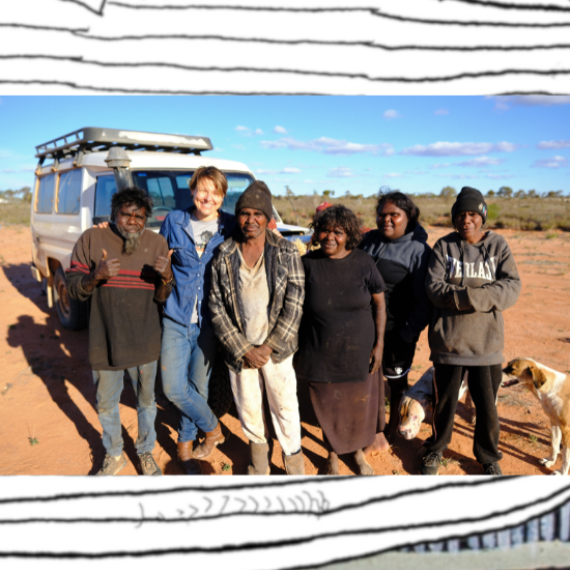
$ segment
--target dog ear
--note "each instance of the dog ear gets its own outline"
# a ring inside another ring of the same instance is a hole
[[[533,383],[536,389],[538,390],[547,382],[547,378],[543,371],[539,368],[534,363],[530,363],[527,369],[528,369],[533,379]]]

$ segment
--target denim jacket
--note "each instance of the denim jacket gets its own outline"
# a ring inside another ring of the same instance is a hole
[[[184,211],[180,210],[171,211],[163,222],[160,232],[166,239],[169,249],[174,250],[171,259],[173,273],[176,284],[165,305],[164,314],[174,321],[186,326],[190,325],[194,307],[197,299],[198,305],[198,325],[202,328],[204,319],[206,324],[211,321],[208,300],[211,284],[211,267],[213,258],[219,247],[231,234],[235,226],[235,217],[221,210],[219,214],[219,230],[209,241],[201,257],[197,254],[190,216],[194,208],[192,207]]]

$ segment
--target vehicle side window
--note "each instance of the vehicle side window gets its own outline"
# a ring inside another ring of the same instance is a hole
[[[95,218],[101,217],[110,216],[111,212],[111,201],[112,197],[116,192],[116,187],[114,175],[102,175],[97,178],[95,204]]]
[[[55,174],[49,174],[40,178],[38,185],[35,211],[38,213],[50,213],[53,211],[53,207],[55,183]]]
[[[170,177],[147,178],[147,190],[154,203],[154,207],[157,208],[163,207],[165,208],[174,209],[176,206],[174,191]]]
[[[64,214],[75,214],[79,213],[80,207],[82,172],[79,168],[60,174],[58,188],[56,212]]]

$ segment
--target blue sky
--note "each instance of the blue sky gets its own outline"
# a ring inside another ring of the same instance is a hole
[[[558,189],[570,195],[570,97],[418,97],[145,97],[93,96],[19,97],[1,96],[0,101],[0,190],[18,189],[33,182],[35,146],[84,126],[96,126],[158,132],[210,136],[214,146],[213,156],[245,162],[258,178],[266,181],[274,194],[283,194],[287,185],[296,194],[310,194],[332,189],[337,197],[346,193],[372,195],[383,185],[411,193],[439,192],[444,186],[473,186],[485,192],[506,185],[515,189],[534,189],[540,193]]]

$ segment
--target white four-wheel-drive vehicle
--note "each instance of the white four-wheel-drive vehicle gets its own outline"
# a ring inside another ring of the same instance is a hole
[[[168,212],[174,209],[186,209],[192,202],[188,184],[193,173],[199,166],[215,166],[226,174],[229,186],[223,209],[233,214],[238,197],[256,177],[244,163],[202,156],[201,152],[213,149],[210,139],[205,137],[151,133],[93,127],[85,127],[36,147],[38,160],[31,213],[32,251],[32,273],[39,282],[46,279],[48,306],[55,306],[63,326],[70,329],[78,329],[87,325],[88,307],[67,297],[64,272],[69,266],[74,245],[83,232],[97,223],[109,220],[111,196],[122,186],[133,184],[147,191],[154,201],[153,217],[148,221],[148,226],[157,232]],[[279,230],[286,237],[308,234],[308,229],[284,224],[275,209],[274,216]]]

